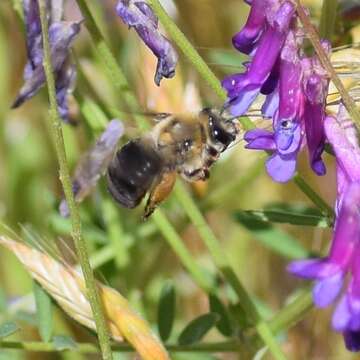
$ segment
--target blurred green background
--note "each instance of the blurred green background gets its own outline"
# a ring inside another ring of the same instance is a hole
[[[236,210],[261,209],[274,203],[312,205],[293,183],[282,185],[272,182],[264,170],[262,154],[244,150],[241,143],[225,154],[212,170],[209,182],[188,187],[229,257],[239,277],[256,300],[263,315],[269,318],[286,304],[294,290],[308,285],[288,275],[285,266],[291,259],[320,251],[329,242],[331,233],[328,229],[277,225],[264,231],[246,229],[234,216]],[[0,220],[25,237],[33,233],[51,241],[56,238],[70,239],[70,222],[60,217],[57,209],[62,193],[58,177],[57,162],[50,134],[47,95],[44,90],[17,110],[9,109],[22,83],[22,72],[26,59],[23,26],[10,0],[1,0],[0,8]],[[131,211],[117,208],[106,191],[105,182],[101,181],[94,194],[81,205],[84,234],[99,276],[121,292],[150,322],[155,323],[159,294],[166,280],[171,280],[175,284],[177,295],[176,324],[173,338],[193,318],[208,311],[207,295],[193,282],[152,221],[141,223],[141,208]],[[153,84],[155,59],[139,40],[134,31],[129,31],[114,14],[115,1],[98,0],[89,2],[99,23],[141,104],[140,112],[147,109],[166,112],[195,111],[206,105],[222,106],[211,90],[182,56],[175,79],[163,81],[160,89]],[[84,27],[72,53],[79,65],[78,84],[71,103],[71,114],[79,126],[63,126],[69,165],[73,169],[79,157],[94,141],[103,128],[104,120],[117,117],[125,121],[128,138],[139,134],[132,117],[122,105],[121,95],[111,84],[91,44],[87,31]],[[163,0],[164,4],[181,28],[220,78],[227,74],[240,71],[243,58],[231,48],[231,38],[246,19],[248,8],[241,0]],[[331,330],[331,309],[310,311],[303,320],[281,336],[283,349],[290,359],[354,359],[358,357],[344,351],[343,338]],[[14,318],[22,329],[11,338],[26,340],[40,339],[35,326],[31,279],[15,257],[5,249],[0,249],[0,323]],[[202,267],[214,274],[215,268],[209,255],[174,196],[161,205],[186,245]],[[327,155],[328,174],[320,179],[309,171],[306,155],[302,153],[299,171],[329,204],[333,204],[335,193],[334,163]],[[78,341],[94,341],[95,337],[55,308],[55,333],[69,335]],[[0,359],[83,359],[91,357],[69,353],[50,355],[0,350]],[[354,24],[338,18],[334,40],[338,46],[352,40],[349,31]],[[173,359],[239,359],[239,354],[175,354]],[[81,15],[72,0],[67,0],[66,19],[79,19]],[[222,341],[222,336],[214,329],[205,338],[210,341]],[[316,19],[322,2],[311,1]],[[119,359],[134,358],[130,355],[119,355]]]

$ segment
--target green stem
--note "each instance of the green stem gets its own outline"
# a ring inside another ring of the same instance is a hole
[[[199,267],[185,246],[180,236],[179,236],[174,228],[160,209],[157,209],[155,213],[152,215],[152,219],[159,229],[173,250],[177,255],[180,259],[182,263],[195,281],[206,293],[211,292],[214,288],[213,282],[210,277],[206,276],[205,272]]]
[[[111,81],[120,89],[126,90],[124,97],[124,102],[130,108],[138,110],[140,108],[136,98],[131,90],[129,85],[121,69],[105,40],[100,32],[85,0],[77,0],[79,6],[85,18],[85,22],[89,32],[106,70],[111,76]],[[165,215],[159,209],[153,216],[153,219],[157,226],[168,243],[176,253],[189,273],[200,287],[206,291],[212,288],[212,283],[204,274],[186,247]],[[144,121],[142,116],[136,116],[137,124],[143,131],[149,125]]]
[[[318,195],[302,177],[298,174],[296,174],[293,179],[295,183],[310,200],[328,217],[332,219],[333,219],[335,215],[333,209]]]
[[[186,212],[202,238],[210,253],[216,265],[235,292],[237,294],[239,302],[245,313],[249,315],[255,326],[259,335],[267,346],[268,346],[275,359],[285,359],[285,356],[282,351],[267,324],[263,321],[249,295],[239,280],[231,266],[226,254],[222,246],[216,237],[198,208],[191,197],[182,184],[178,183],[176,186],[175,191],[177,198]]]
[[[23,19],[24,21],[24,14],[23,10],[22,1],[20,0],[12,0],[13,7],[16,12],[22,21]]]
[[[278,312],[269,322],[270,327],[272,331],[276,334],[289,328],[295,324],[303,318],[306,313],[313,308],[312,294],[311,290],[306,290],[300,295],[291,303]]]
[[[218,79],[197,51],[192,45],[183,33],[177,26],[166,12],[159,1],[160,0],[150,0],[148,1],[161,23],[177,45],[181,50],[186,58],[190,61],[198,72],[214,91],[222,101],[226,101],[227,96]],[[245,129],[251,129],[255,127],[249,118],[246,117],[241,117],[240,120]]]
[[[49,42],[48,26],[46,12],[46,4],[44,0],[38,0],[43,38],[44,58],[44,68],[46,76],[50,106],[50,117],[52,121],[52,129],[59,166],[60,178],[64,191],[67,202],[69,206],[72,226],[72,235],[83,272],[88,296],[91,306],[98,334],[100,345],[104,359],[112,359],[112,355],[106,322],[103,314],[102,307],[98,293],[95,279],[89,262],[86,245],[81,232],[81,222],[79,213],[72,190],[72,185],[67,162],[61,121],[56,100],[55,84],[51,60],[51,54]]]
[[[125,103],[133,114],[133,115],[138,127],[142,130],[146,130],[149,126],[144,117],[135,114],[139,112],[139,105],[136,98],[131,90],[127,80],[121,69],[118,65],[115,57],[105,39],[101,33],[91,12],[85,0],[77,0],[78,5],[85,19],[85,24],[91,36],[99,59],[103,64],[108,76],[111,80],[111,82],[119,92]]]
[[[166,347],[169,352],[237,352],[241,344],[235,341],[225,341],[227,342],[209,343],[205,343],[183,346],[175,344],[168,344]],[[10,341],[0,341],[0,349],[14,349],[38,352],[60,352],[63,350],[58,350],[52,343],[36,342],[26,341],[22,342]],[[95,345],[91,343],[76,343],[76,347],[72,348],[71,351],[88,354],[99,354],[99,348]],[[130,345],[126,344],[114,344],[111,349],[115,352],[129,353],[134,351]]]
[[[332,66],[329,58],[325,52],[321,44],[318,33],[312,24],[309,16],[301,5],[300,0],[296,0],[297,8],[297,12],[300,19],[305,29],[306,33],[314,48],[323,66],[326,70],[341,96],[344,104],[348,112],[352,118],[359,132],[360,130],[360,112],[357,107],[355,102],[349,94],[345,88],[339,77],[336,72]]]
[[[320,37],[323,38],[331,40],[334,31],[337,12],[338,4],[338,0],[323,0],[320,23],[319,28]]]

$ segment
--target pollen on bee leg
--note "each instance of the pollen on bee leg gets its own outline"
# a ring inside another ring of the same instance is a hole
[[[159,179],[155,184],[153,188],[150,193],[145,209],[143,217],[144,221],[152,214],[158,205],[168,197],[172,190],[175,184],[177,175],[176,172],[165,172]]]

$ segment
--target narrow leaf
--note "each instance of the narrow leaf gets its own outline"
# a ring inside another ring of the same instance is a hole
[[[190,345],[195,343],[201,340],[211,328],[215,326],[215,325],[219,319],[219,315],[214,313],[207,313],[196,318],[189,323],[180,334],[178,341],[180,345]]]
[[[231,324],[229,314],[227,309],[225,306],[217,296],[213,294],[210,294],[209,297],[210,311],[219,315],[219,320],[216,324],[216,327],[224,336],[229,337],[233,334],[233,330]]]
[[[4,339],[4,338],[8,337],[13,334],[19,330],[19,328],[16,323],[12,322],[7,322],[0,325],[0,339]]]
[[[53,337],[53,344],[56,350],[60,351],[69,350],[73,350],[77,348],[77,344],[76,343],[71,337],[62,335],[58,335]]]
[[[40,335],[44,342],[48,342],[51,340],[53,328],[52,313],[52,304],[50,296],[46,293],[44,289],[35,281],[33,286],[36,305],[38,326]]]
[[[306,226],[310,226],[324,228],[331,226],[331,219],[330,219],[319,212],[315,209],[309,208],[286,208],[269,208],[271,209],[257,210],[237,211],[234,215],[240,217],[247,216],[252,217],[256,220],[264,222],[275,223],[284,223],[294,225]]]
[[[295,259],[307,257],[309,255],[308,251],[291,236],[281,230],[274,227],[268,222],[258,216],[246,211],[238,211],[235,215],[235,219],[254,235],[254,238],[273,251],[281,255],[291,259]]]
[[[158,328],[161,340],[165,342],[170,336],[173,326],[175,315],[176,298],[175,293],[175,288],[171,282],[167,282],[163,287],[161,292],[160,297],[158,308]]]

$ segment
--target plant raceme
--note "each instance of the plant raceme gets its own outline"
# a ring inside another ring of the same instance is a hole
[[[288,182],[296,172],[296,164],[299,151],[307,145],[311,167],[317,175],[325,175],[326,169],[321,157],[326,141],[330,144],[335,152],[337,167],[337,184],[336,221],[330,254],[325,259],[313,259],[297,261],[290,264],[288,269],[291,273],[304,278],[316,280],[313,292],[314,303],[319,307],[325,307],[340,297],[332,322],[335,330],[343,333],[347,348],[352,351],[360,351],[360,173],[360,150],[356,130],[344,107],[340,106],[337,116],[327,116],[325,108],[329,84],[329,77],[316,56],[306,57],[303,48],[304,33],[299,25],[295,7],[292,2],[279,0],[252,0],[249,18],[242,30],[233,37],[233,44],[239,51],[250,56],[250,61],[245,64],[245,72],[226,77],[222,83],[228,95],[227,105],[234,116],[240,116],[246,113],[251,105],[260,94],[266,95],[262,110],[263,117],[272,119],[273,131],[258,129],[248,131],[245,135],[247,149],[265,150],[272,153],[266,164],[267,173],[277,182]],[[323,39],[322,46],[329,57],[330,44]],[[347,290],[341,297],[340,292],[345,286]]]
[[[257,129],[248,131],[245,135],[248,149],[266,150],[272,153],[266,164],[267,171],[274,180],[280,182],[287,182],[295,175],[298,152],[307,144],[309,150],[310,164],[315,173],[319,175],[324,175],[326,171],[321,155],[325,145],[324,125],[326,97],[328,91],[329,79],[326,72],[322,67],[317,57],[306,57],[303,50],[304,32],[299,26],[294,4],[290,1],[272,0],[252,0],[249,17],[243,29],[233,37],[233,44],[240,51],[250,56],[250,61],[245,64],[246,70],[242,73],[232,75],[224,79],[222,83],[228,95],[227,105],[234,116],[244,115],[256,98],[261,94],[266,96],[262,109],[263,116],[272,119],[273,125],[273,131],[268,131]],[[330,54],[330,46],[327,41],[323,41],[323,48]]]
[[[314,303],[319,307],[329,306],[339,295],[343,287],[347,287],[345,293],[341,296],[333,316],[333,328],[337,331],[343,332],[346,345],[349,350],[360,351],[360,207],[360,149],[356,132],[353,124],[349,119],[346,110],[342,106],[337,117],[330,116],[325,119],[325,131],[328,139],[333,148],[336,155],[337,171],[337,187],[338,193],[336,207],[337,214],[332,244],[329,255],[323,259],[314,259],[297,261],[289,264],[289,271],[300,277],[317,280],[313,292]],[[347,277],[349,282],[345,283]]]
[[[68,95],[72,92],[76,77],[76,71],[75,66],[71,63],[69,55],[70,48],[80,30],[80,22],[74,22],[62,21],[63,13],[63,0],[48,0],[46,3],[49,28],[49,40],[51,51],[51,59],[56,81],[56,96],[60,115],[64,121],[70,122],[68,106]],[[24,84],[20,90],[19,93],[12,106],[13,108],[17,108],[36,94],[45,83],[46,79],[43,64],[43,44],[39,8],[37,0],[23,0],[23,8],[25,17],[26,37],[26,43],[28,59],[24,71]]]

